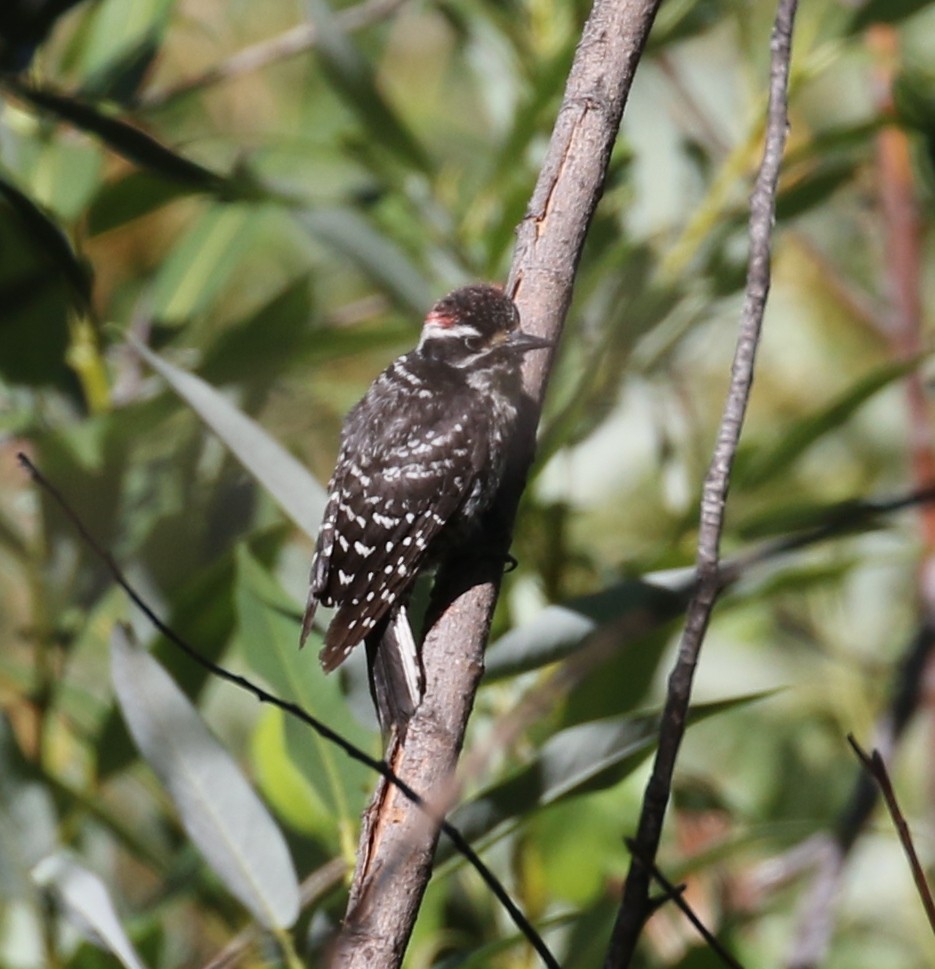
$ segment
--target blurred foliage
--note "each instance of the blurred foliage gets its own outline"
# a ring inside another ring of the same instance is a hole
[[[314,527],[343,415],[382,366],[416,341],[420,315],[435,297],[471,279],[503,280],[588,5],[548,0],[253,4],[184,0],[59,2],[6,5],[0,23],[0,100],[0,965],[18,969],[110,965],[201,966],[248,926],[239,965],[316,964],[345,903],[333,859],[353,862],[357,819],[375,778],[306,731],[206,676],[145,625],[57,509],[27,481],[14,456],[24,450],[56,484],[154,607],[205,655],[253,675],[378,754],[360,659],[331,679],[295,644]],[[745,266],[745,208],[762,134],[771,5],[727,0],[667,0],[641,66],[583,261],[543,420],[539,459],[516,526],[517,571],[507,576],[468,748],[488,752],[457,816],[567,967],[600,966],[622,878],[686,584],[694,546],[698,498],[726,387]],[[920,236],[931,252],[935,2],[803,5],[795,42],[789,154],[781,187],[772,296],[723,545],[728,556],[822,519],[843,501],[913,488],[903,379],[930,366],[925,352],[899,359],[888,333],[887,235],[879,202],[877,79],[865,31],[885,20],[901,41],[895,117],[913,152]],[[747,965],[779,965],[790,948],[809,873],[767,890],[757,874],[841,816],[856,772],[843,735],[869,738],[918,621],[917,568],[925,551],[917,514],[908,511],[750,567],[735,580],[710,629],[661,868],[689,883],[693,905]],[[881,817],[848,867],[827,967],[929,966],[933,945],[890,826]],[[445,847],[410,949],[409,965],[530,966],[529,953],[477,877]],[[926,863],[931,765],[923,731],[909,731],[894,776]],[[664,910],[648,929],[643,965],[713,965],[678,919]],[[146,706],[161,697],[177,730],[203,716],[223,747],[191,725],[203,767],[192,767]],[[212,792],[264,818],[237,835],[236,813],[211,819]],[[121,624],[128,622],[178,686],[132,652]],[[327,870],[295,919],[292,865],[300,881]],[[295,52],[301,10],[316,23],[315,43]],[[171,779],[188,769],[198,783],[179,793]],[[918,287],[926,308],[935,292],[930,271]]]

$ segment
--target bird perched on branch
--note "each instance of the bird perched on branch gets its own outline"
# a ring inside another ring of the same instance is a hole
[[[551,345],[547,340],[522,332],[516,305],[497,286],[472,285],[456,290],[436,303],[426,315],[418,347],[394,361],[375,381],[344,421],[339,454],[311,568],[310,587],[301,640],[308,638],[318,604],[336,608],[319,658],[326,673],[338,667],[361,641],[367,644],[371,689],[383,731],[406,724],[422,696],[422,670],[405,608],[417,575],[472,537],[494,500],[502,481],[522,399],[521,364],[524,353]]]

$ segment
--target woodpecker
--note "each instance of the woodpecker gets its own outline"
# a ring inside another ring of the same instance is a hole
[[[328,487],[329,494],[311,568],[310,587],[301,636],[304,645],[319,604],[336,608],[319,658],[326,673],[336,669],[360,642],[367,643],[371,689],[383,731],[403,725],[422,698],[422,672],[405,607],[418,574],[470,539],[495,498],[502,481],[522,399],[521,364],[524,353],[551,345],[548,341],[520,330],[519,314],[513,301],[496,286],[479,284],[457,289],[434,304],[425,318],[418,347],[395,360],[374,382],[344,420],[337,463]]]

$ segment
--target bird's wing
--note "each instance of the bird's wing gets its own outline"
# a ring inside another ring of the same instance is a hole
[[[336,474],[329,483],[328,490],[329,497],[326,505],[318,535],[310,572],[310,584],[306,607],[303,617],[300,646],[304,645],[311,631],[315,614],[323,593],[327,588],[338,517],[338,509],[344,487]],[[343,447],[337,463],[338,468],[345,467],[345,450]]]
[[[321,601],[339,605],[327,634],[320,659],[325,670],[335,669],[407,591],[427,561],[432,543],[471,492],[486,456],[467,432],[468,421],[456,422],[446,429],[445,446],[434,459],[413,449],[410,460],[386,464],[370,463],[365,473],[353,467],[344,477],[336,511],[327,578],[319,593]]]

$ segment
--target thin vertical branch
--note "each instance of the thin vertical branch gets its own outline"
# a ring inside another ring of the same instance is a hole
[[[852,735],[848,735],[848,741],[866,771],[880,789],[906,855],[915,884],[931,928],[935,933],[935,902],[916,851],[908,824],[900,807],[883,758],[880,752],[876,749],[869,755],[863,750]]]
[[[674,668],[670,676],[658,750],[644,798],[633,854],[605,966],[614,969],[630,965],[643,924],[650,913],[649,890],[651,871],[647,863],[656,859],[678,751],[684,734],[694,674],[714,604],[720,590],[720,541],[731,474],[753,380],[755,359],[770,282],[771,241],[779,172],[787,135],[787,103],[793,29],[797,0],[780,0],[772,35],[769,103],[764,154],[751,198],[749,228],[750,248],[745,296],[727,400],[711,462],[703,487],[697,556],[697,587],[688,608],[685,627]]]

